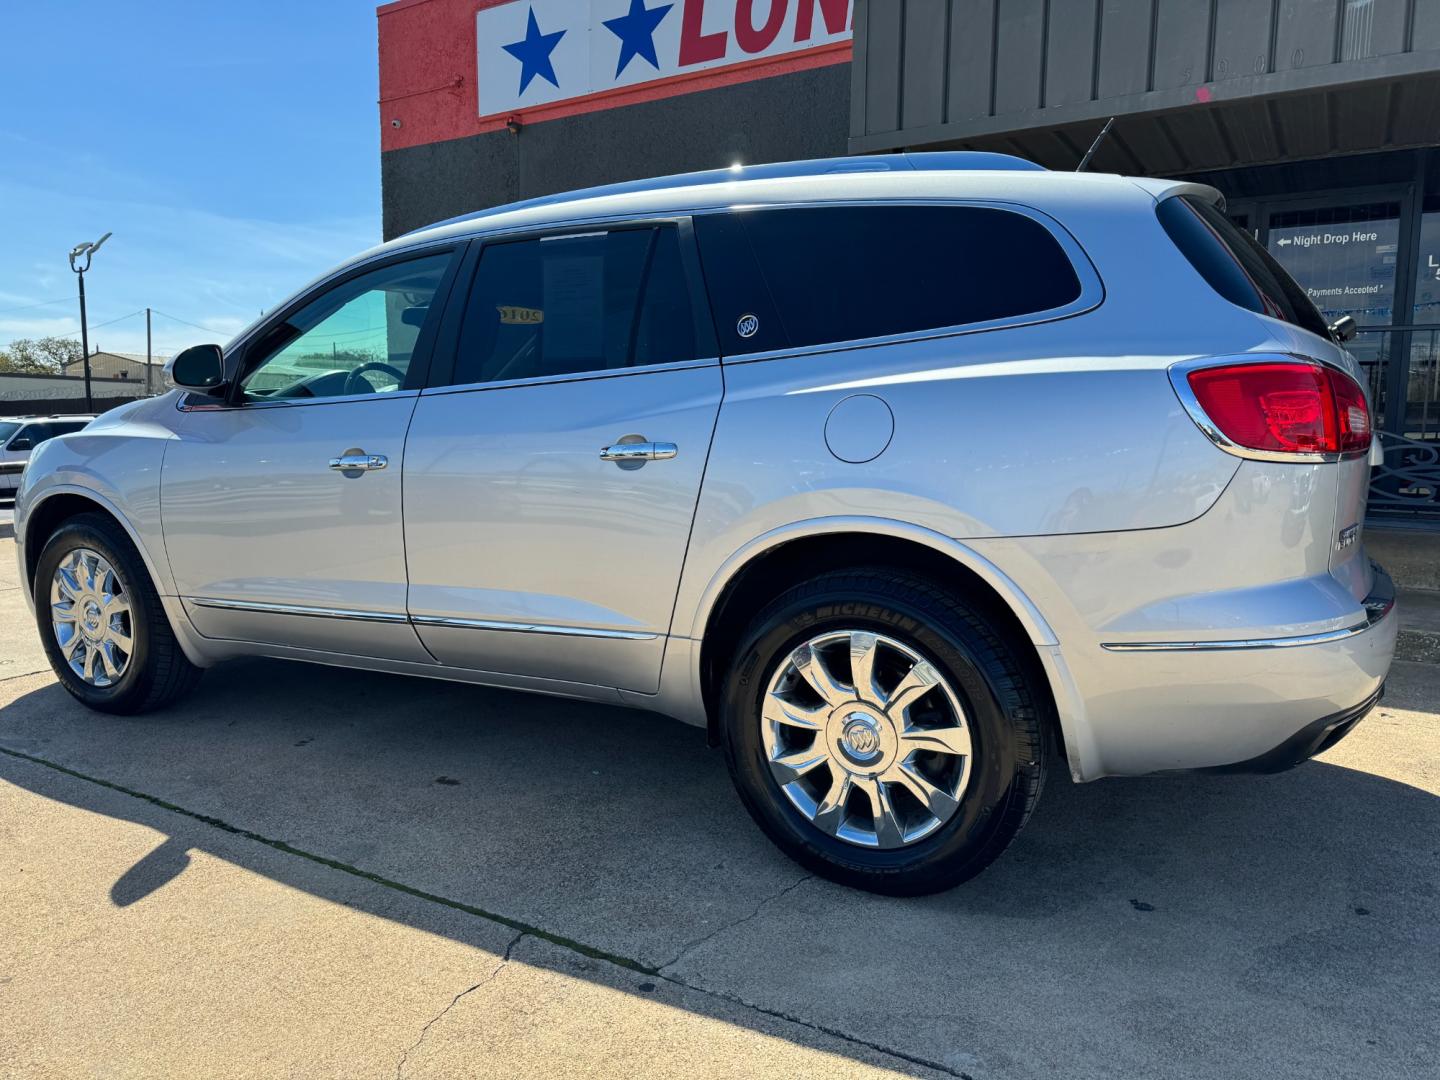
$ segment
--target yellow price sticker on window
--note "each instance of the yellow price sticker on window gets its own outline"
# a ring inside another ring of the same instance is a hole
[[[528,325],[539,324],[544,321],[544,313],[542,309],[538,309],[516,306],[497,305],[501,323],[509,325]]]

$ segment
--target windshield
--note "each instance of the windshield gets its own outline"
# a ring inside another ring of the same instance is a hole
[[[22,425],[17,422],[0,421],[0,447],[8,442],[11,437]]]

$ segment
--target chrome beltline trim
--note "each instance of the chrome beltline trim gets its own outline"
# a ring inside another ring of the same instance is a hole
[[[562,636],[589,637],[629,640],[654,640],[658,635],[654,633],[528,623],[436,616],[413,616],[410,621],[417,626],[427,626],[504,631],[519,633],[546,634]]]
[[[409,623],[413,625],[502,631],[508,632],[642,641],[657,639],[655,633],[451,617],[429,616],[409,616],[405,614],[245,601],[203,597],[183,597],[186,601],[197,606],[215,609],[385,623]]]
[[[402,613],[392,613],[330,608],[221,599],[204,597],[183,597],[187,601],[197,606],[218,609],[360,621],[390,623],[405,623],[409,621],[408,616]]]

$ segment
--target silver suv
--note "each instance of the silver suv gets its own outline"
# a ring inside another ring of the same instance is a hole
[[[1057,765],[1078,781],[1167,770],[1276,770],[1303,760],[1342,737],[1378,700],[1396,640],[1392,587],[1360,543],[1372,438],[1358,367],[1294,281],[1225,215],[1217,191],[1188,183],[1051,172],[992,154],[864,157],[698,174],[539,199],[437,225],[373,249],[313,283],[226,346],[196,346],[171,361],[172,393],[111,411],[83,432],[45,443],[24,478],[15,530],[46,649],[64,687],[92,708],[127,714],[171,702],[217,660],[255,654],[514,688],[653,710],[707,728],[756,822],[794,859],[837,880],[892,894],[942,890],[980,871],[1016,837]]]

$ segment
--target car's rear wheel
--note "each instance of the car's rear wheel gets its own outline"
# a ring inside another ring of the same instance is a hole
[[[993,861],[1017,835],[1038,800],[1045,774],[1044,697],[1033,685],[1024,642],[1014,639],[988,612],[919,578],[884,568],[833,572],[796,586],[759,613],[742,641],[730,671],[723,702],[726,757],[743,802],[764,831],[796,861],[831,879],[877,892],[908,895],[940,891],[971,877]]]
[[[83,514],[65,521],[47,541],[38,560],[34,592],[38,628],[53,670],[68,692],[93,709],[130,715],[162,707],[192,689],[202,671],[189,662],[179,647],[139,553],[123,530],[103,514]]]

